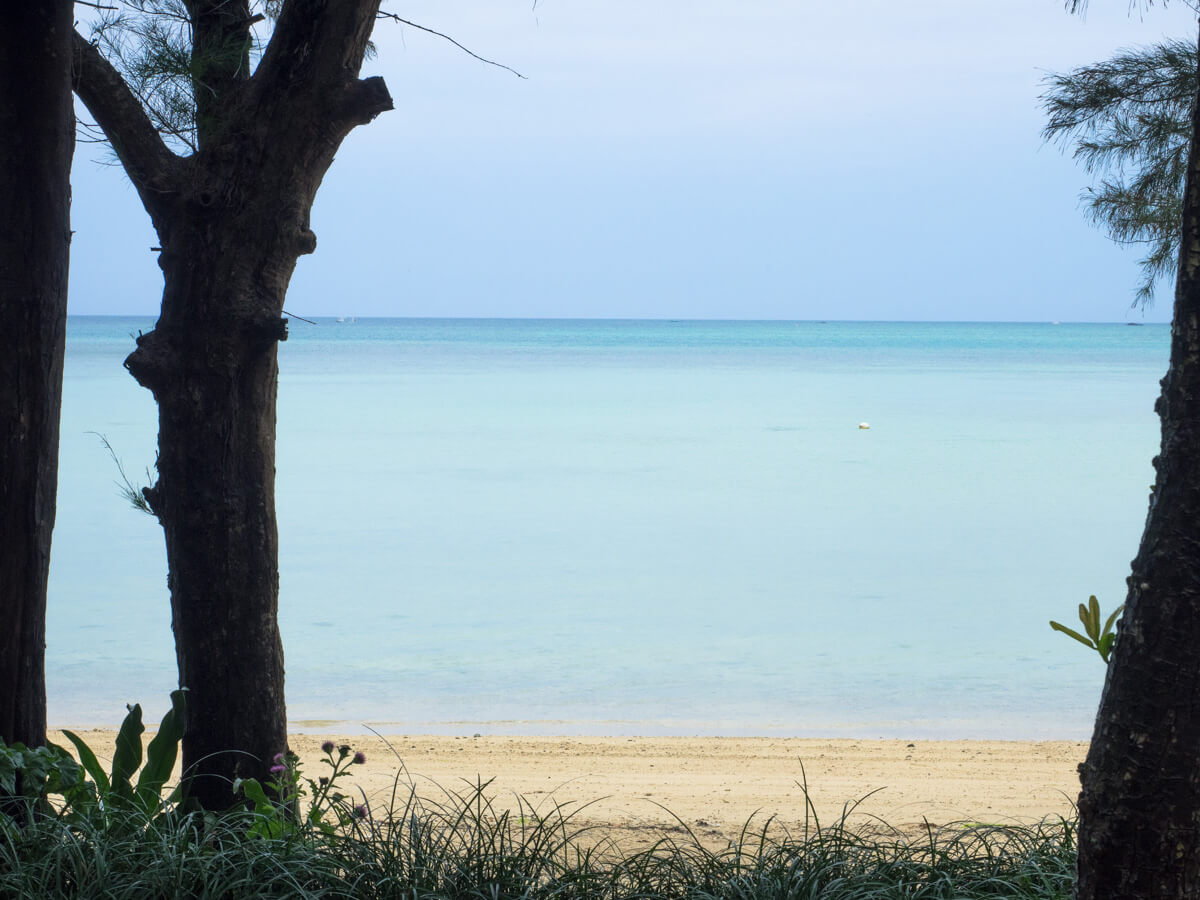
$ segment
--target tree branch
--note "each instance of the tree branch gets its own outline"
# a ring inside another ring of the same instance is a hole
[[[314,75],[325,76],[334,71],[357,79],[364,58],[380,0],[286,0],[276,21],[274,31],[258,66],[252,81],[269,82],[279,89],[311,82]]]
[[[155,129],[142,107],[119,74],[91,43],[76,32],[74,38],[73,88],[110,141],[123,166],[156,224],[166,195],[177,190],[177,176],[183,160],[169,149]]]
[[[475,53],[453,38],[445,34],[403,18],[396,14],[382,11],[377,14],[377,18],[385,18],[400,23],[441,38],[449,42],[473,58],[482,62],[508,71],[522,79],[527,79],[527,76],[508,66],[485,58]]]
[[[324,137],[336,146],[353,127],[369,122],[379,113],[394,108],[382,78],[358,79],[381,0],[286,0],[275,23],[275,29],[250,84],[252,101],[245,110],[259,125],[268,124],[279,133],[303,127],[300,123],[311,120],[309,113],[314,109],[330,124],[330,133]],[[300,143],[311,144],[314,135],[306,134]]]
[[[252,42],[251,28],[257,18],[250,11],[249,0],[185,0],[191,21],[193,73],[193,94],[195,102],[198,145],[202,147],[211,139],[222,109],[227,108],[229,96],[250,77],[250,50]]]

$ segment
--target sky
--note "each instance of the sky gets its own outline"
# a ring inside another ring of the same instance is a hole
[[[348,136],[316,199],[312,220],[319,247],[296,267],[285,308],[299,316],[402,316],[1029,321],[1169,321],[1171,287],[1163,284],[1153,308],[1131,309],[1139,274],[1136,251],[1117,247],[1086,221],[1078,200],[1090,177],[1057,146],[1044,145],[1038,96],[1044,74],[1094,62],[1121,48],[1196,35],[1196,14],[1182,2],[1131,11],[1124,0],[1092,0],[1085,16],[1067,14],[1060,0],[848,0],[820,3],[809,0],[536,0],[408,0],[383,7],[454,38],[474,52],[519,70],[525,79],[477,61],[438,37],[384,20],[376,25],[377,54],[363,74],[384,76],[397,107]],[[127,179],[98,146],[80,145],[74,163],[70,313],[156,315],[162,288],[152,229]]]

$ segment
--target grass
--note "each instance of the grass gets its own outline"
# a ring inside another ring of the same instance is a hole
[[[48,817],[22,829],[0,827],[0,898],[252,898],[256,897],[523,900],[800,900],[1032,898],[1067,900],[1073,886],[1075,855],[1074,825],[1066,819],[1029,826],[960,825],[931,828],[915,837],[877,822],[851,828],[845,812],[838,822],[824,827],[813,816],[798,835],[789,834],[771,821],[746,824],[738,838],[722,850],[707,848],[683,825],[647,848],[631,852],[574,823],[586,806],[536,809],[519,799],[515,813],[496,807],[483,782],[427,800],[397,780],[387,806],[326,836],[312,830],[286,839],[247,838],[253,814],[240,813],[218,818],[196,814],[148,817],[134,813],[109,816],[104,826]]]

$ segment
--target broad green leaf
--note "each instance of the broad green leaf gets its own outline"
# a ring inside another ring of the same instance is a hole
[[[95,808],[97,798],[95,785],[84,778],[86,771],[65,748],[50,742],[45,746],[55,754],[55,765],[47,784],[48,792],[61,794],[65,802],[64,812],[70,811],[81,812]]]
[[[140,805],[149,812],[158,806],[163,786],[172,773],[177,758],[179,745],[184,734],[186,722],[186,688],[171,692],[172,708],[165,714],[156,736],[149,742],[146,752],[146,763],[139,776],[136,789],[136,796]]]
[[[246,797],[256,804],[269,804],[268,799],[263,789],[257,780],[252,778],[241,780],[240,785],[242,791]]]
[[[250,778],[241,781],[240,786],[243,793],[255,805],[255,811],[261,815],[269,817],[276,815],[276,809],[267,796],[261,785],[256,779]]]
[[[94,781],[101,796],[107,796],[110,792],[110,783],[107,775],[104,771],[93,752],[83,740],[74,733],[68,730],[62,732],[74,745],[79,755],[81,765]]]
[[[112,793],[117,797],[128,800],[133,798],[133,790],[130,779],[141,765],[143,752],[141,739],[144,729],[140,704],[134,704],[122,724],[117,737],[112,769],[111,784]]]

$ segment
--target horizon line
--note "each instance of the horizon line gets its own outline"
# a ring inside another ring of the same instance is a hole
[[[336,324],[352,324],[357,320],[380,321],[414,321],[537,322],[644,322],[667,323],[773,323],[818,324],[934,324],[957,325],[1116,325],[1134,326],[1153,325],[1170,325],[1172,321],[1094,320],[1081,320],[1075,319],[1048,320],[927,319],[888,319],[778,318],[759,317],[751,318],[720,317],[606,316],[537,316],[531,315],[497,316],[449,315],[438,316],[410,315],[385,316],[377,315],[345,315],[315,314],[303,317],[285,312],[283,317],[303,323],[307,320],[325,321]],[[67,319],[157,319],[157,315],[144,313],[68,313]]]

